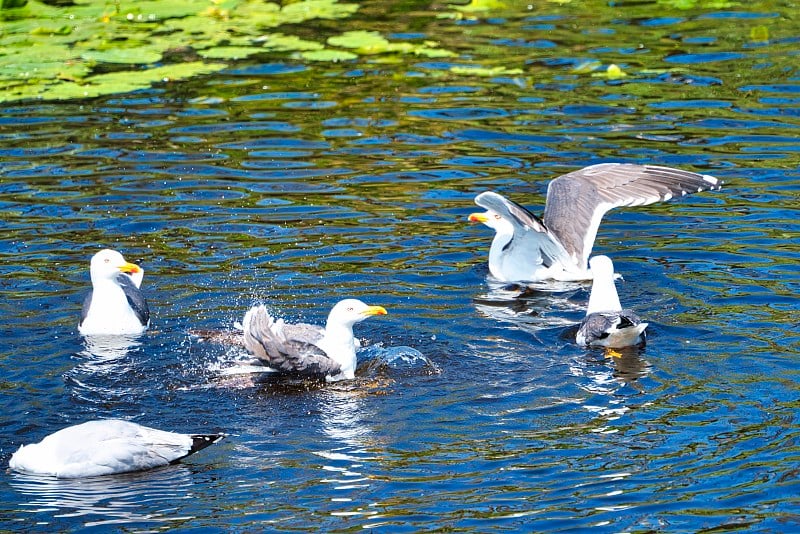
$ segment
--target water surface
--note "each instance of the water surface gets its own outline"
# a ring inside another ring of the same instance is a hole
[[[2,397],[0,463],[19,447],[64,426],[96,418],[119,417],[175,431],[226,431],[229,438],[178,465],[138,474],[69,481],[4,472],[0,480],[0,516],[5,529],[27,531],[202,529],[206,530],[563,531],[791,531],[798,518],[798,238],[800,90],[795,49],[799,33],[788,4],[753,4],[724,11],[676,10],[657,3],[598,5],[519,6],[476,20],[438,19],[426,4],[390,20],[398,35],[432,39],[463,54],[447,62],[405,58],[396,63],[301,64],[278,54],[242,64],[217,76],[84,103],[6,105],[0,118],[0,206],[4,230],[0,239],[0,385]],[[649,162],[691,169],[722,178],[725,188],[662,205],[611,212],[601,228],[594,252],[611,255],[624,279],[618,285],[621,300],[651,324],[648,345],[616,357],[575,346],[569,335],[583,314],[589,288],[583,286],[516,299],[490,289],[485,262],[492,233],[467,221],[475,194],[492,188],[540,212],[548,180],[561,173],[604,161]],[[347,295],[385,306],[390,315],[363,322],[356,331],[367,345],[356,381],[331,385],[253,384],[225,374],[239,352],[189,336],[191,328],[228,329],[256,301],[290,318],[321,322],[334,302]],[[143,267],[153,327],[134,344],[101,347],[83,341],[76,330],[91,255],[102,247],[116,248]],[[500,61],[523,74],[490,76],[455,74],[450,67],[492,65]],[[588,61],[619,64],[629,76],[614,80],[575,69]],[[421,352],[430,363],[386,365],[386,354]],[[366,3],[356,23],[366,25],[385,3]],[[751,42],[753,26],[768,26],[769,42]]]

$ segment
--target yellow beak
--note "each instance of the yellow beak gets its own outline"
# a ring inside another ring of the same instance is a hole
[[[122,272],[129,273],[135,273],[140,271],[141,269],[137,264],[129,263],[130,262],[126,262],[119,266],[118,265],[118,269]]]
[[[381,315],[386,315],[387,313],[386,309],[380,306],[369,306],[361,313],[366,316]]]
[[[485,223],[488,221],[488,217],[486,214],[482,213],[473,213],[469,215],[468,220],[471,222],[476,222]]]

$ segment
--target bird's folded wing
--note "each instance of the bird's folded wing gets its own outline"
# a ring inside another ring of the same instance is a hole
[[[324,332],[321,328],[303,324],[290,325],[271,317],[263,305],[250,309],[243,322],[245,347],[254,355],[268,366],[279,372],[303,376],[318,376],[335,375],[340,372],[340,365],[328,357],[315,343],[321,339]]]
[[[142,325],[147,325],[149,322],[150,314],[147,302],[143,294],[136,285],[129,275],[121,273],[116,278],[117,282],[122,289],[131,308],[134,312]]]
[[[147,469],[167,464],[188,454],[193,444],[190,436],[153,429],[124,421],[110,420],[89,422],[64,429],[44,439],[37,450],[48,451],[42,455],[55,464],[56,474],[61,477],[75,477],[94,476]]]

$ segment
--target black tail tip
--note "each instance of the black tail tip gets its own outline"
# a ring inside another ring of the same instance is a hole
[[[191,436],[193,442],[190,450],[188,454],[192,454],[201,450],[225,438],[228,434],[221,433],[216,434],[200,434]]]

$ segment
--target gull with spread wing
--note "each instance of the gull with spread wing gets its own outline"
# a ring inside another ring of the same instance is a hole
[[[710,189],[720,189],[722,182],[714,177],[662,166],[619,163],[605,163],[591,166],[563,175],[551,181],[548,187],[543,217],[539,218],[522,206],[494,192],[488,191],[476,196],[475,203],[488,211],[469,215],[469,220],[485,224],[496,231],[489,253],[489,271],[497,279],[504,282],[537,282],[547,280],[570,281],[590,280],[592,275],[588,262],[602,218],[610,210],[617,207],[646,205]]]

